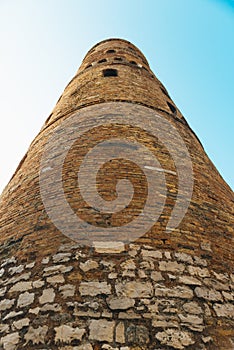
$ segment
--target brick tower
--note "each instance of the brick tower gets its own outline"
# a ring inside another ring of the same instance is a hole
[[[145,57],[136,47],[126,40],[110,39],[96,44],[86,55],[77,73],[67,86],[51,114],[36,137],[1,196],[0,207],[0,350],[26,349],[97,350],[214,349],[225,350],[234,349],[234,268],[233,230],[234,220],[233,193],[207,156],[201,144],[171,99],[162,83],[153,74]],[[81,197],[84,190],[87,196],[93,195],[92,178],[92,167],[84,171],[82,191],[79,187],[77,174],[86,155],[103,140],[101,157],[92,157],[98,162],[105,159],[107,148],[112,146],[113,158],[100,166],[96,177],[98,193],[109,206],[115,201],[115,208],[101,211]],[[146,215],[142,208],[148,205],[147,196],[154,199],[157,211]],[[122,199],[127,200],[124,207],[117,201],[118,181],[126,178],[129,185],[122,181]],[[140,233],[137,224],[128,231],[130,223],[140,216],[144,219],[138,226],[148,229]],[[126,194],[130,188],[135,189],[129,202]],[[147,159],[148,150],[158,161]],[[151,191],[148,186],[156,179],[156,183]],[[78,229],[77,217],[84,222]],[[77,139],[76,131],[82,131]],[[62,159],[62,169],[58,165]]]

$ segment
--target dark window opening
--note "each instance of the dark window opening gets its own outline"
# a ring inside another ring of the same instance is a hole
[[[167,104],[173,114],[176,114],[176,110],[175,106],[170,103],[171,102],[167,102]]]
[[[131,47],[129,45],[128,49],[134,52],[135,50]]]
[[[169,94],[168,93],[165,89],[161,87],[161,91],[168,97],[170,98]]]
[[[118,71],[115,69],[107,69],[103,70],[103,76],[105,77],[109,77],[113,76],[114,77],[118,76]]]
[[[91,66],[93,65],[89,65],[84,68],[86,69],[93,67]]]
[[[111,50],[107,50],[106,53],[115,53],[116,51],[117,50],[109,49]]]
[[[106,59],[102,59],[97,62],[99,63],[103,63],[108,61]]]
[[[134,61],[130,61],[130,64],[136,65],[138,64]]]
[[[148,69],[146,67],[142,66],[142,70],[143,69],[148,72]]]
[[[122,61],[124,60],[120,57],[115,57],[114,60],[117,61]]]

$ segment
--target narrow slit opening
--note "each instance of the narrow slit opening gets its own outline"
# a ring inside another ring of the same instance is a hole
[[[106,53],[115,53],[116,51],[117,50],[109,49],[111,50],[107,50]]]
[[[175,106],[170,103],[171,102],[167,102],[167,104],[173,114],[176,114],[176,110]]]
[[[98,63],[102,63],[107,62],[107,59],[102,59],[98,61]]]
[[[165,91],[167,90],[161,87],[161,91],[168,97],[170,98],[170,97],[167,91]]]
[[[114,60],[117,61],[122,61],[124,60],[120,57],[115,57]]]

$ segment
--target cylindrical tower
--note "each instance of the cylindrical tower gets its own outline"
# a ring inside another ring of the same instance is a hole
[[[234,218],[233,193],[207,156],[200,142],[170,97],[166,89],[155,76],[142,52],[127,40],[109,39],[96,44],[86,55],[77,73],[69,83],[2,194],[0,204],[0,349],[8,350],[23,349],[99,350],[212,349],[234,349],[234,260],[233,237]]]

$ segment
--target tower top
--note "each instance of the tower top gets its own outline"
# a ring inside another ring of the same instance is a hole
[[[144,58],[144,59],[147,63],[147,59],[139,49],[138,47],[133,44],[129,41],[125,39],[117,38],[108,38],[110,39],[105,39],[99,42],[92,47],[90,49],[85,56],[85,58],[91,53],[94,51],[95,51],[99,50],[99,46],[101,48],[105,46],[107,46],[110,48],[111,46],[122,47],[136,53]]]
[[[140,50],[134,45],[130,42],[124,39],[115,38],[111,38],[102,41],[93,46],[87,53],[78,72],[80,72],[85,69],[100,63],[109,62],[107,61],[113,60],[114,63],[120,63],[124,64],[129,63],[134,64],[137,66],[145,68],[146,70],[150,70],[148,62],[146,58]]]

